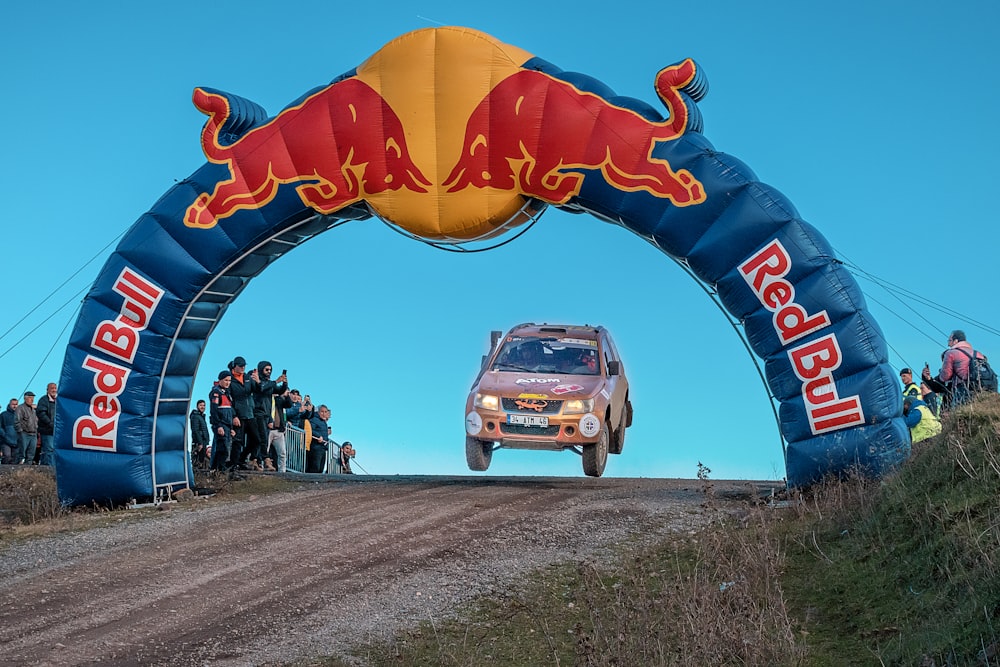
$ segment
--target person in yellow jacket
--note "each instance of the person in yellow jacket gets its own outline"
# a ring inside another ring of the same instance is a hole
[[[904,401],[903,412],[904,420],[910,430],[912,442],[916,443],[941,433],[942,427],[940,421],[926,405],[923,401],[908,396]]]
[[[903,398],[910,397],[921,399],[921,392],[920,388],[913,380],[912,370],[909,368],[903,368],[900,372],[900,377],[903,388]]]

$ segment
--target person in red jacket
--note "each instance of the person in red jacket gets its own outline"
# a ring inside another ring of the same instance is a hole
[[[930,366],[926,364],[922,372],[922,378],[932,391],[943,393],[942,412],[971,401],[972,393],[968,385],[970,364],[973,355],[982,356],[974,351],[971,345],[967,342],[965,333],[961,330],[955,330],[950,335],[948,341],[948,349],[942,354],[942,366],[937,376],[931,377]]]

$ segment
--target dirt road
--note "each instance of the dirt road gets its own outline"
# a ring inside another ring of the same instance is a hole
[[[126,510],[111,526],[31,540],[7,547],[0,556],[0,663],[16,665],[245,665],[278,664],[320,655],[346,654],[350,646],[388,637],[403,627],[448,614],[459,603],[509,586],[528,570],[545,564],[594,557],[633,535],[650,536],[694,529],[708,519],[698,481],[645,479],[434,477],[371,478],[359,476],[349,481],[303,482],[296,490],[241,500],[197,500],[140,516]],[[779,487],[778,483],[713,482],[716,494],[724,503]]]

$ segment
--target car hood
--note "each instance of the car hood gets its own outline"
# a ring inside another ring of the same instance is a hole
[[[537,374],[487,371],[480,379],[478,391],[482,393],[492,393],[503,396],[518,396],[526,394],[542,398],[556,398],[591,397],[605,386],[605,378],[598,376],[589,376],[558,374]]]

